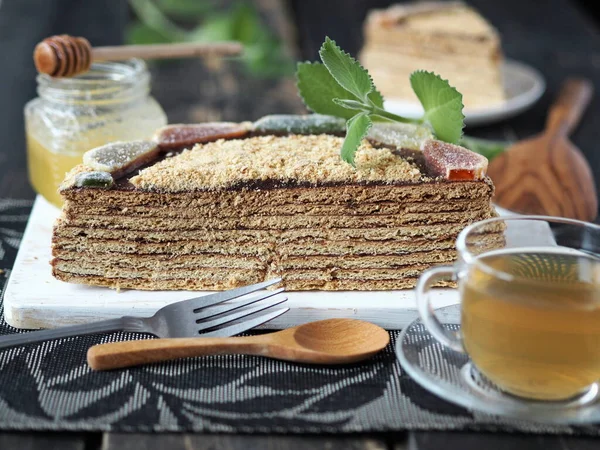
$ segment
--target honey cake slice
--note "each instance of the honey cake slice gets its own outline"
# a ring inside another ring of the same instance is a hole
[[[491,201],[494,186],[485,175],[486,159],[465,149],[435,141],[426,129],[404,125],[375,127],[369,137],[363,141],[355,155],[356,168],[339,159],[343,129],[336,120],[327,120],[316,129],[308,125],[299,129],[269,129],[262,120],[252,125],[226,123],[232,134],[212,139],[206,128],[197,133],[203,139],[191,148],[178,149],[171,135],[165,148],[159,146],[168,132],[162,129],[156,145],[127,143],[124,147],[134,148],[133,162],[122,156],[118,142],[97,150],[68,174],[60,191],[66,203],[53,231],[53,275],[60,280],[114,288],[211,290],[228,289],[280,275],[287,290],[362,290],[413,288],[419,273],[433,265],[455,260],[454,241],[461,229],[475,221],[495,216]],[[190,138],[189,129],[200,127],[186,125],[186,146]],[[135,161],[142,154],[142,163]]]
[[[387,99],[397,99],[417,102],[416,97],[408,81],[410,74],[416,70],[426,70],[434,72],[450,82],[463,96],[464,103],[467,108],[489,107],[503,103],[506,98],[501,71],[503,59],[500,36],[493,26],[474,9],[462,2],[448,1],[426,1],[395,4],[385,9],[372,10],[367,17],[364,27],[365,43],[359,57],[364,66],[368,69],[375,83]]]

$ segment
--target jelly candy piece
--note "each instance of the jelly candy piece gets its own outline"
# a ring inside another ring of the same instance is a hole
[[[177,124],[171,125],[158,129],[155,133],[153,139],[161,148],[165,150],[187,148],[199,143],[204,143],[221,139],[232,139],[245,136],[249,132],[251,124],[247,122],[242,123],[220,122],[215,122],[211,123],[191,124]]]
[[[76,175],[73,182],[73,186],[80,187],[105,188],[109,188],[113,185],[114,181],[112,176],[110,173],[101,171],[93,171],[91,172],[83,172]]]
[[[140,141],[120,142],[116,142],[96,148],[85,153],[83,157],[83,163],[87,166],[98,171],[109,172],[114,178],[118,178],[156,159],[160,150],[156,143],[149,141]]]
[[[345,132],[345,122],[343,119],[327,115],[313,114],[307,115],[270,115],[263,117],[254,123],[254,131],[266,133],[318,134],[328,133],[331,134],[340,134]]]
[[[429,172],[433,176],[440,176],[450,180],[476,180],[484,178],[486,174],[488,163],[486,158],[463,147],[435,140],[429,140],[424,143],[423,150],[426,166]]]
[[[425,141],[434,137],[428,127],[401,123],[374,123],[367,136],[368,139],[382,144],[394,146],[398,148],[402,148],[416,150],[420,150]]]

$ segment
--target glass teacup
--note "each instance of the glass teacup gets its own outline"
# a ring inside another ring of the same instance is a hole
[[[510,216],[480,221],[464,229],[457,239],[458,261],[455,266],[433,268],[423,273],[417,286],[418,309],[423,323],[437,340],[455,350],[467,353],[478,370],[501,390],[517,396],[540,400],[565,400],[583,393],[600,379],[600,226],[569,219],[538,216]],[[430,305],[428,291],[438,280],[450,278],[457,280],[461,301],[461,329],[459,334],[451,334],[442,327]]]

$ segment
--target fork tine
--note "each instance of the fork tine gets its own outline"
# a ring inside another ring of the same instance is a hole
[[[205,308],[199,308],[200,313],[196,313],[195,317],[197,321],[219,315],[251,304],[274,296],[284,291],[284,287],[279,289],[265,293],[258,294],[238,302]]]
[[[286,307],[284,308],[280,308],[264,313],[245,321],[220,328],[210,332],[200,334],[200,337],[227,337],[236,335],[249,330],[269,321],[279,316],[291,309]]]
[[[278,283],[282,281],[281,278],[276,278],[267,281],[231,290],[225,291],[189,299],[179,303],[185,307],[191,306],[194,310],[210,306],[248,294],[265,288]]]
[[[269,301],[262,302],[256,306],[241,309],[241,310],[231,314],[227,314],[217,318],[201,322],[198,325],[198,332],[202,332],[204,330],[208,330],[247,316],[287,301],[287,296],[282,298],[276,298]]]

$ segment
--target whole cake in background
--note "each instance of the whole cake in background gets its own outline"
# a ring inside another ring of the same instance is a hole
[[[493,185],[485,173],[488,160],[461,147],[435,140],[428,128],[412,125],[384,123],[375,124],[356,152],[356,168],[340,159],[339,153],[345,131],[344,120],[328,116],[310,115],[306,116],[268,116],[254,123],[225,123],[171,126],[158,131],[154,140],[112,144],[87,152],[83,163],[71,171],[60,190],[65,202],[53,234],[53,275],[60,280],[114,288],[210,290],[232,288],[279,276],[287,290],[382,290],[412,288],[421,272],[434,265],[455,261],[454,240],[467,224],[496,215],[491,203]]]
[[[463,94],[463,101],[466,108],[487,107],[504,102],[505,96],[501,75],[502,54],[500,37],[495,29],[477,11],[461,2],[420,2],[411,4],[392,5],[388,9],[371,11],[366,20],[364,28],[364,46],[359,56],[361,62],[369,72],[378,88],[387,99],[417,100],[408,80],[411,73],[416,70],[430,70],[450,81],[453,86]]]

